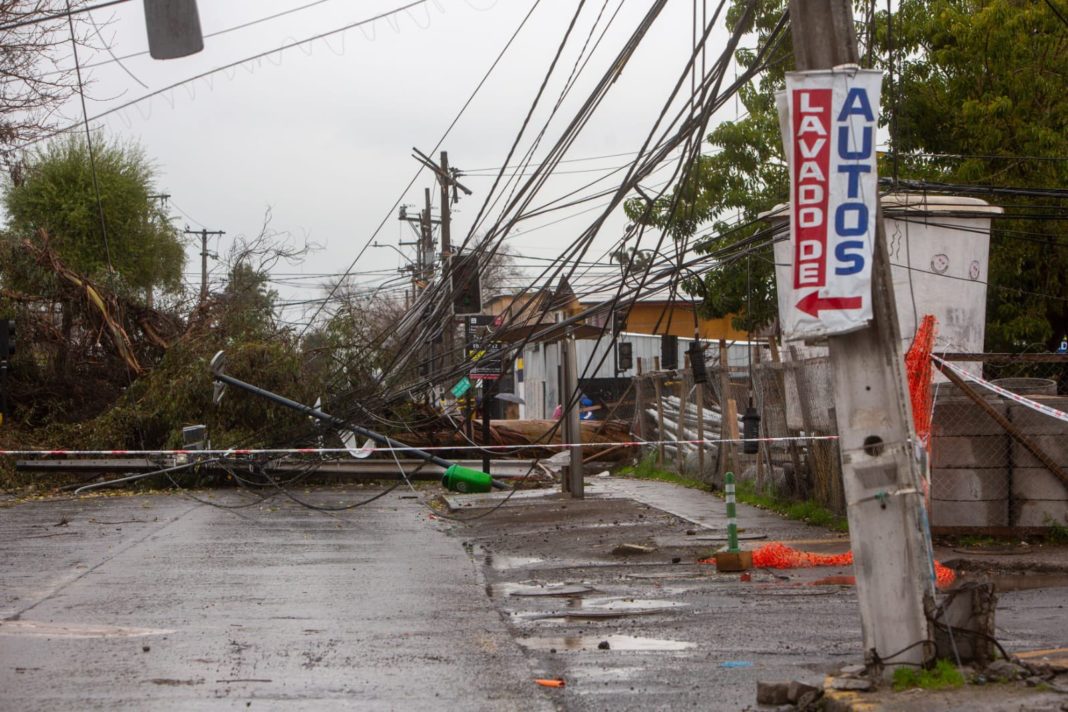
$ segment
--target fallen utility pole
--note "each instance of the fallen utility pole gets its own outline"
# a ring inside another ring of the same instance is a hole
[[[873,314],[869,327],[828,338],[842,471],[861,618],[866,664],[880,674],[900,664],[927,664],[935,652],[928,617],[934,610],[933,559],[921,485],[921,476],[914,450],[916,441],[910,406],[882,214],[876,211],[871,294]],[[850,1],[846,0],[791,0],[789,8],[796,66],[799,71],[825,69],[859,62]]]
[[[370,439],[379,444],[446,469],[441,481],[446,487],[460,491],[487,491],[491,488],[511,489],[510,485],[491,477],[487,473],[463,467],[453,462],[401,442],[382,434],[355,425],[310,406],[292,400],[225,374],[222,350],[212,358],[210,366],[216,386],[215,402],[221,398],[223,389],[218,384],[230,385],[296,411],[304,415],[323,422],[338,430],[346,430]]]

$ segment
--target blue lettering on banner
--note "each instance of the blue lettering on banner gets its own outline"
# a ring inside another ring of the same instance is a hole
[[[863,203],[845,203],[838,206],[835,215],[835,226],[837,234],[844,237],[862,235],[866,233],[869,213],[867,206]],[[851,212],[856,213],[855,224],[851,225],[847,223],[847,214]]]
[[[860,173],[871,173],[871,166],[856,164],[838,165],[838,173],[848,173],[847,195],[851,198],[859,197],[860,191],[859,187]]]
[[[853,263],[848,267],[836,267],[834,272],[838,275],[848,275],[860,273],[864,267],[865,261],[862,254],[851,254],[848,250],[863,250],[864,246],[863,242],[855,240],[849,240],[838,243],[835,249],[835,254],[838,261],[842,263]]]
[[[841,111],[837,119],[839,122],[847,120],[849,115],[859,115],[870,121],[874,121],[874,117],[866,89],[858,87],[854,87],[849,89]]]
[[[858,151],[848,151],[848,144],[850,136],[848,126],[840,126],[839,131],[838,145],[840,157],[847,160],[859,160],[864,159],[870,156],[872,151],[873,135],[873,128],[869,126],[863,128],[862,133],[861,149]]]
[[[869,219],[869,208],[864,202],[847,202],[838,206],[835,212],[835,230],[838,237],[857,237],[867,234]],[[834,248],[834,254],[838,265],[833,269],[836,275],[846,276],[861,273],[865,268],[864,241],[852,239],[838,241]],[[842,161],[858,161],[870,159],[873,154],[874,128],[869,126],[861,128],[860,145],[850,150],[851,126],[838,126],[838,155]],[[869,121],[874,121],[874,115],[867,91],[858,87],[852,87],[848,92],[837,118],[837,122],[847,122],[851,116],[859,116]],[[837,173],[847,175],[847,198],[856,200],[861,198],[860,182],[863,174],[871,173],[872,166],[858,163],[847,163],[837,165]]]

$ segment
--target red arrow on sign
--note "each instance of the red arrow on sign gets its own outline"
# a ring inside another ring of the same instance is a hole
[[[797,303],[796,307],[800,310],[817,318],[821,310],[838,310],[859,309],[862,305],[862,297],[832,297],[822,298],[818,297],[818,292],[811,292]]]

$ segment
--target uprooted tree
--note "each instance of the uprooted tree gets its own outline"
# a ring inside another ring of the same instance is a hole
[[[29,155],[3,184],[2,202],[8,219],[0,239],[0,275],[4,298],[18,314],[22,358],[11,379],[23,417],[34,423],[59,419],[76,420],[91,416],[145,371],[182,329],[180,317],[151,308],[153,294],[174,296],[180,291],[184,252],[176,230],[159,209],[152,166],[138,147],[110,141],[98,136],[95,141],[95,171],[84,139],[68,137],[53,142]]]
[[[181,279],[184,251],[176,231],[157,206],[151,166],[138,149],[104,141],[97,142],[96,175],[101,199],[97,202],[89,156],[77,139],[65,139],[36,153],[3,187],[8,223],[0,238],[0,313],[17,321],[18,347],[8,379],[15,418],[4,428],[38,429],[60,443],[105,447],[153,447],[177,444],[182,425],[204,422],[212,426],[214,434],[233,443],[293,424],[268,408],[252,409],[232,401],[213,408],[208,361],[216,351],[226,349],[232,371],[299,398],[315,390],[305,377],[297,335],[277,320],[277,294],[270,288],[269,271],[279,260],[300,261],[307,249],[269,228],[269,213],[259,234],[247,239],[237,235],[224,259],[226,283],[202,302],[185,293]]]

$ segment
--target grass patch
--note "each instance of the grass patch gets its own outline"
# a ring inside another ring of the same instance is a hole
[[[896,692],[912,688],[919,688],[927,690],[939,690],[959,688],[964,685],[965,680],[962,674],[952,662],[946,659],[939,659],[931,670],[908,667],[900,667],[895,670],[893,676],[893,688]]]
[[[955,541],[956,545],[968,548],[983,548],[1004,546],[1013,543],[1011,540],[1001,539],[989,536],[979,535],[964,535],[959,537]]]
[[[736,501],[777,512],[787,518],[842,532],[849,531],[846,517],[839,515],[812,501],[797,501],[758,491],[751,481],[743,481],[736,484]],[[710,492],[714,489],[710,484],[675,473],[657,466],[655,454],[644,458],[634,465],[622,467],[617,471],[617,475],[640,479],[661,481]]]
[[[656,456],[652,455],[644,458],[634,465],[622,467],[615,474],[639,479],[667,482],[690,488],[711,492],[713,488],[708,483],[681,475],[676,472],[663,469],[656,464]]]
[[[750,481],[742,481],[737,484],[736,489],[737,501],[777,512],[787,518],[842,532],[849,531],[846,517],[839,515],[816,503],[808,500],[799,501],[756,490],[755,484]]]
[[[1068,526],[1059,522],[1050,516],[1046,515],[1045,523],[1048,528],[1048,532],[1046,536],[1047,541],[1052,544],[1068,544]]]

